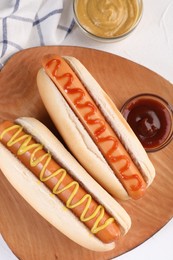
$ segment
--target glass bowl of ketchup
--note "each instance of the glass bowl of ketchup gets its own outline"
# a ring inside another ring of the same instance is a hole
[[[121,109],[122,114],[129,124],[147,152],[154,152],[159,150],[166,146],[173,138],[173,107],[165,100],[159,96],[152,94],[140,94],[133,97],[126,101],[126,102]]]

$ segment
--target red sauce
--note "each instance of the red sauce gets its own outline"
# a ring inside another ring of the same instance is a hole
[[[150,98],[142,97],[140,99],[132,100],[124,109],[122,113],[133,130],[146,150],[149,149],[156,149],[162,145],[169,138],[172,128],[172,116],[166,104],[162,100],[160,101],[156,100],[155,96]]]
[[[118,139],[114,134],[110,135],[107,135],[107,129],[111,133],[112,131],[107,123],[103,117],[99,117],[99,111],[92,98],[88,99],[86,97],[86,91],[73,83],[74,78],[73,75],[69,72],[61,74],[58,72],[61,65],[61,60],[55,58],[50,60],[46,63],[46,67],[49,68],[51,67],[51,72],[53,79],[55,79],[62,82],[63,87],[63,91],[59,89],[64,97],[66,98],[66,95],[74,96],[71,100],[72,104],[70,105],[75,107],[78,111],[82,109],[87,109],[85,113],[81,118],[81,112],[78,112],[78,116],[80,120],[85,122],[85,126],[92,137],[92,133],[95,142],[98,146],[107,160],[111,167],[121,161],[124,163],[118,170],[121,180],[128,181],[134,181],[130,185],[129,189],[133,191],[139,191],[142,187],[146,185],[142,179],[140,175],[134,173],[130,175],[125,173],[131,165],[130,159],[127,155],[123,155],[115,156],[114,153],[119,147],[120,143]],[[102,147],[103,142],[110,142],[112,143],[110,147],[106,153]],[[96,127],[93,133],[89,125],[95,125]],[[126,184],[126,188],[129,186]],[[53,63],[53,70],[52,68]]]

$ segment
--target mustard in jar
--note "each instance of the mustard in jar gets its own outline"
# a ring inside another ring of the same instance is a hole
[[[138,0],[76,0],[74,6],[75,14],[79,24],[88,32],[96,36],[104,38],[111,38],[123,35],[130,31],[136,24],[141,14],[141,8]]]

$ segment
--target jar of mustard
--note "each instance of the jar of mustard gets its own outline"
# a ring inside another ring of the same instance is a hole
[[[74,4],[73,6],[75,19],[77,23],[84,33],[85,33],[89,36],[98,40],[105,41],[112,41],[123,38],[126,36],[136,27],[140,20],[142,14],[143,6],[142,0],[74,0]]]

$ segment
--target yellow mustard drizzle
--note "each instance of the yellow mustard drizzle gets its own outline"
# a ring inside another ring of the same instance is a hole
[[[110,224],[114,222],[114,218],[111,217],[107,219],[103,225],[98,226],[100,221],[104,216],[105,210],[103,206],[102,205],[98,205],[94,212],[89,216],[85,217],[90,206],[92,200],[92,196],[89,194],[85,194],[82,199],[81,199],[77,202],[74,204],[72,204],[72,201],[78,191],[79,187],[79,183],[75,181],[73,181],[61,189],[58,189],[64,178],[66,177],[67,173],[65,169],[61,168],[57,170],[48,176],[44,178],[44,174],[49,163],[52,157],[50,153],[47,153],[43,155],[36,159],[35,160],[35,155],[38,151],[43,149],[43,145],[42,145],[38,143],[28,145],[32,138],[32,136],[28,134],[24,134],[24,135],[18,137],[18,135],[22,132],[23,128],[22,126],[18,125],[14,125],[10,127],[9,127],[4,130],[0,136],[0,140],[2,140],[4,135],[10,131],[16,129],[17,131],[16,132],[11,138],[8,142],[7,145],[9,147],[13,146],[16,143],[22,140],[24,140],[24,141],[18,150],[17,155],[21,155],[32,149],[34,149],[34,150],[31,155],[30,162],[30,166],[32,167],[36,166],[46,158],[46,161],[40,173],[39,178],[41,182],[45,182],[48,180],[61,174],[60,178],[54,187],[52,191],[53,194],[59,194],[68,189],[74,186],[74,188],[66,203],[66,207],[70,209],[72,209],[80,205],[86,201],[88,201],[87,202],[83,211],[81,214],[80,219],[82,222],[86,222],[96,217],[99,212],[100,212],[91,230],[92,233],[95,234],[100,231],[107,227]]]

